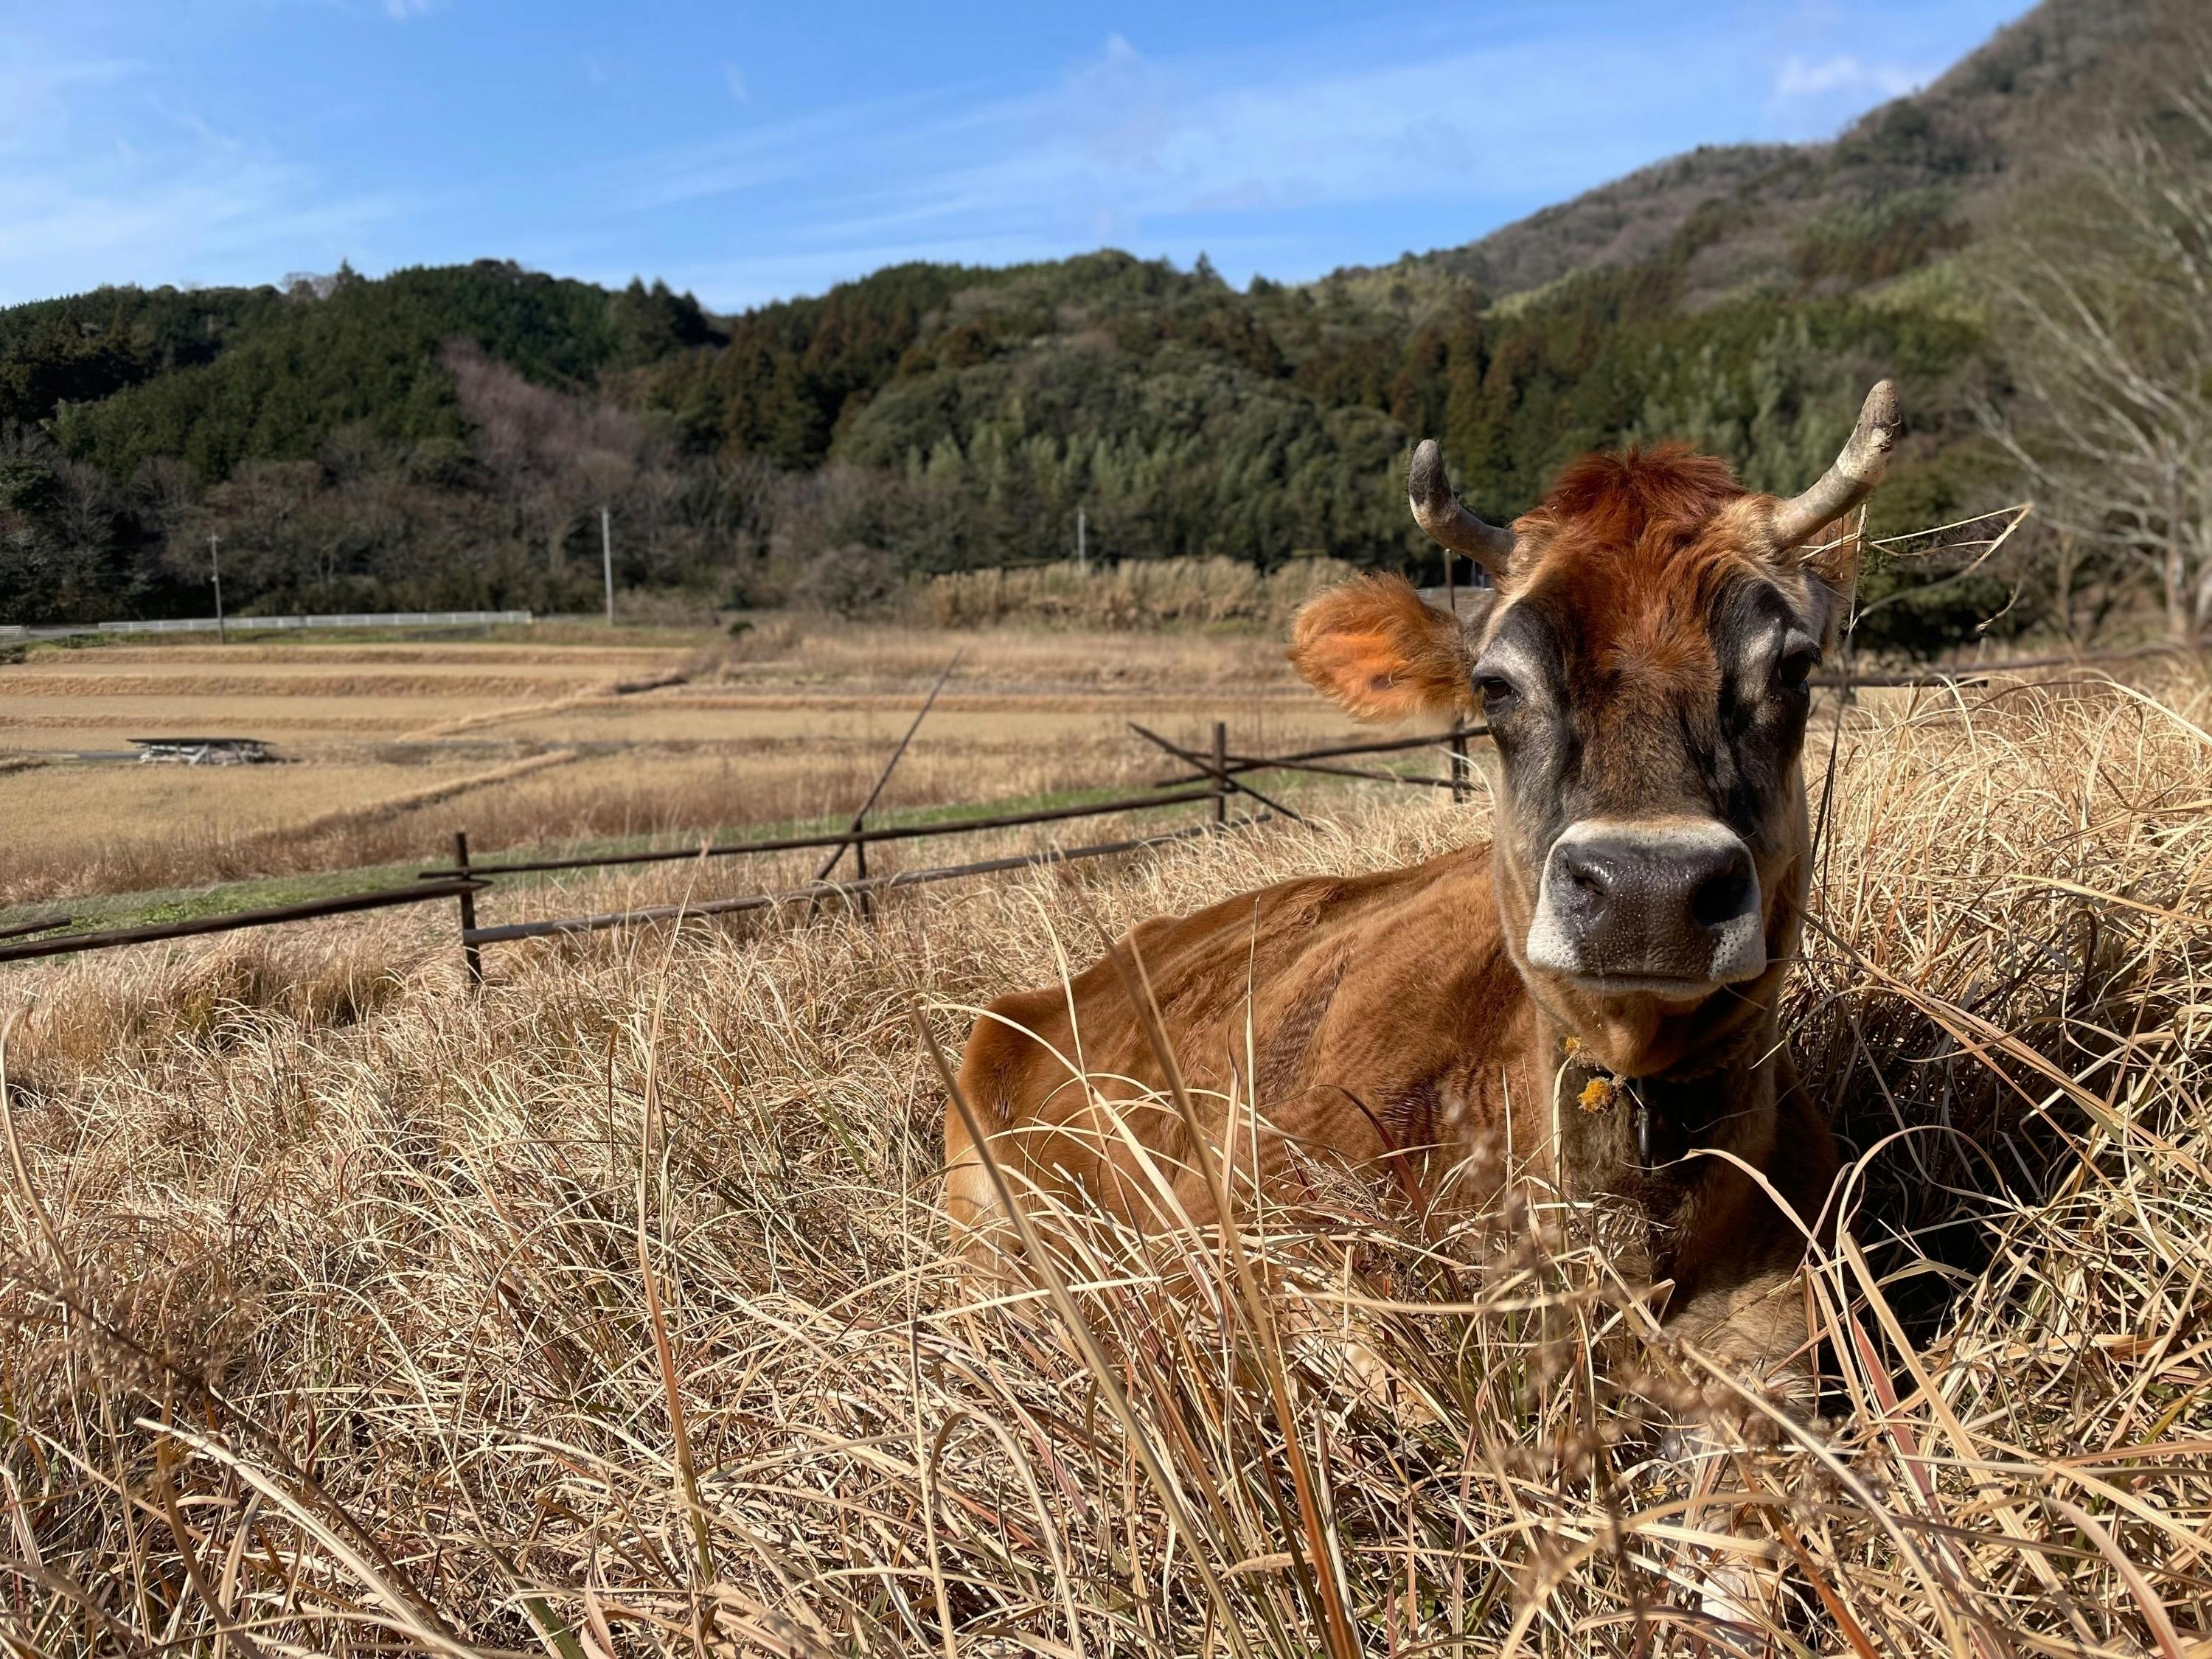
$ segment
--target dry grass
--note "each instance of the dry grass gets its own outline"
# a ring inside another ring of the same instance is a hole
[[[777,617],[744,635],[701,656],[702,679],[718,677],[737,684],[771,683],[863,691],[927,683],[956,650],[963,659],[956,685],[995,690],[1078,694],[1130,689],[1188,692],[1231,687],[1303,688],[1286,664],[1283,629],[1274,625],[1224,632],[1182,630],[1126,632],[1103,626],[1018,627],[995,622],[969,626],[834,621],[825,618]]]
[[[195,673],[100,672],[27,674],[10,678],[9,696],[21,698],[267,698],[307,696],[337,699],[403,698],[423,696],[505,698],[543,693],[544,683],[528,675],[302,672],[255,674],[232,670]]]
[[[1265,575],[1246,562],[1219,557],[1134,561],[1085,569],[1071,561],[1023,568],[957,573],[933,577],[919,589],[913,604],[921,620],[934,627],[967,629],[1018,623],[1033,626],[1121,630],[1176,628],[1263,627],[1280,631],[1307,598],[1354,574],[1355,567],[1331,558],[1297,559]]]
[[[918,999],[949,1047],[982,996],[1052,978],[1110,928],[1296,872],[1378,867],[1482,833],[1481,813],[1377,797],[1314,832],[1271,828],[1083,876],[1081,902],[1054,876],[908,896],[872,927],[836,914],[796,926],[649,931],[503,952],[481,1002],[463,994],[447,919],[396,918],[9,973],[0,986],[9,1042],[0,1626],[15,1651],[1310,1654],[1445,1652],[1692,1653],[1704,1550],[1743,1551],[1780,1584],[1780,1651],[1878,1654],[2187,1653],[2212,1630],[2212,1339],[2205,1283],[2212,1252],[2212,938],[2203,896],[2212,863],[2212,697],[2196,682],[1884,705],[1843,738],[1814,939],[1790,1021],[1809,1075],[1859,1156],[1841,1249],[1813,1273],[1832,1413],[1818,1430],[1774,1419],[1657,1334],[1608,1269],[1610,1215],[1551,1204],[1446,1229],[1362,1189],[1313,1211],[1249,1218],[1238,1245],[1272,1290],[1255,1305],[1215,1237],[1133,1241],[1071,1220],[1062,1285],[1015,1305],[975,1305],[947,1275],[933,1200],[940,1092],[908,1012]],[[1727,1450],[1690,1487],[1658,1452],[1659,1407],[1705,1401]],[[1383,1386],[1341,1387],[1332,1330],[1364,1343]],[[597,898],[666,896],[693,873],[668,868]]]
[[[177,837],[192,840],[241,837],[273,831],[327,812],[366,809],[398,793],[453,781],[487,769],[487,757],[455,754],[419,765],[400,767],[377,760],[334,758],[324,763],[234,768],[175,765],[37,763],[35,774],[10,778],[0,792],[0,812],[11,858],[43,861],[47,851],[94,842]],[[21,873],[12,867],[0,871],[0,886],[18,884]]]

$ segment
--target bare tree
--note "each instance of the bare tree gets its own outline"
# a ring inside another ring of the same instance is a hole
[[[544,547],[549,578],[557,581],[562,573],[562,549],[577,518],[629,488],[635,474],[635,459],[645,447],[645,437],[635,419],[614,408],[535,385],[464,341],[447,346],[441,360],[454,374],[460,408],[475,429],[477,446],[493,476],[521,513],[528,538]]]
[[[2005,345],[2027,403],[2014,423],[1990,420],[1990,432],[2031,480],[2045,517],[2061,538],[2113,550],[2154,586],[2172,640],[2191,646],[2212,631],[2212,31],[2195,27],[2167,84],[2142,104],[2147,114],[2091,144],[2039,200],[2033,231],[2007,244],[1996,280]]]

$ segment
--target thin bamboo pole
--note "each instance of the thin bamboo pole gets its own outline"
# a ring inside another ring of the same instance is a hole
[[[459,894],[459,917],[465,976],[472,988],[481,988],[484,980],[481,953],[477,946],[469,942],[469,936],[477,927],[474,897],[475,889],[472,884]],[[466,832],[457,830],[454,833],[455,866],[465,879],[470,869],[470,858]]]
[[[1213,759],[1214,797],[1212,819],[1217,827],[1225,823],[1231,785],[1228,768],[1225,722],[1217,720],[1213,724]]]
[[[758,911],[785,904],[850,896],[864,890],[877,892],[1039,865],[1065,863],[1146,849],[1214,831],[1210,823],[1152,836],[1103,844],[990,859],[957,866],[906,871],[871,878],[865,883],[826,884],[738,897],[498,926],[477,930],[471,938],[479,945],[623,927],[635,924]],[[1232,829],[1262,821],[1264,814],[1231,821]]]

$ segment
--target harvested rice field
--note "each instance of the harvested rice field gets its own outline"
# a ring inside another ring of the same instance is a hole
[[[981,629],[953,632],[775,617],[736,636],[704,629],[617,630],[550,623],[484,639],[323,641],[244,638],[35,647],[0,667],[0,826],[11,855],[0,874],[0,911],[53,901],[442,860],[462,828],[478,854],[517,848],[557,849],[806,822],[851,811],[953,655],[959,664],[883,797],[882,809],[1053,796],[1087,787],[1122,787],[1163,775],[1164,757],[1127,729],[1136,720],[1177,740],[1204,744],[1218,719],[1246,751],[1330,739],[1352,729],[1294,679],[1273,637]],[[226,768],[138,763],[132,738],[228,735],[265,740],[277,763]]]

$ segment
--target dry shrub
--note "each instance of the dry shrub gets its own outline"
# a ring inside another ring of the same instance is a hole
[[[421,989],[419,963],[395,964],[386,953],[390,941],[346,930],[304,927],[231,934],[205,946],[170,955],[136,951],[76,957],[29,980],[14,1009],[9,1052],[11,1085],[44,1092],[107,1073],[126,1055],[155,1054],[173,1045],[223,1048],[239,1033],[276,1018],[305,1028],[333,1029],[351,1024]]]
[[[800,618],[789,616],[761,616],[738,618],[730,624],[728,644],[716,647],[698,678],[710,679],[732,678],[723,672],[729,664],[775,661],[790,656],[805,641],[807,629]]]
[[[1034,626],[1117,629],[1231,625],[1285,628],[1305,599],[1354,574],[1354,567],[1330,558],[1296,559],[1265,574],[1243,561],[1215,557],[1130,561],[1084,569],[1072,561],[1027,568],[957,573],[933,577],[922,586],[915,602],[921,620],[936,628],[975,628],[1018,623]]]
[[[870,927],[845,915],[599,936],[506,951],[481,1002],[460,992],[449,938],[419,917],[355,923],[342,949],[404,965],[375,1007],[234,1006],[213,1028],[131,1019],[206,970],[202,951],[91,961],[7,981],[40,1000],[9,1053],[24,1177],[7,1201],[6,1628],[25,1653],[212,1645],[324,1652],[1253,1653],[1374,1652],[1692,1653],[1708,1549],[1743,1550],[1778,1584],[1780,1650],[1891,1654],[2179,1651],[2212,1628],[2204,1553],[2212,1492],[2204,1260],[2212,1250],[2212,939],[2202,895],[2212,859],[2212,743],[2203,683],[2110,689],[1883,702],[1841,736],[1814,934],[1790,1015],[1809,1073],[1860,1154],[1842,1247],[1810,1274],[1832,1417],[1817,1428],[1778,1415],[1652,1328],[1620,1274],[1624,1217],[1550,1201],[1449,1224],[1389,1193],[1338,1184],[1308,1208],[1245,1215],[1239,1237],[1125,1237],[1094,1218],[1060,1218],[1056,1285],[977,1303],[949,1274],[933,1198],[941,1093],[909,1010],[949,1048],[984,995],[1049,979],[1128,922],[1294,874],[1403,863],[1483,832],[1482,813],[1376,797],[1310,831],[1276,826],[1109,868],[909,896]],[[1722,1449],[1692,1480],[1658,1453],[1669,1413],[1705,1414]]]

